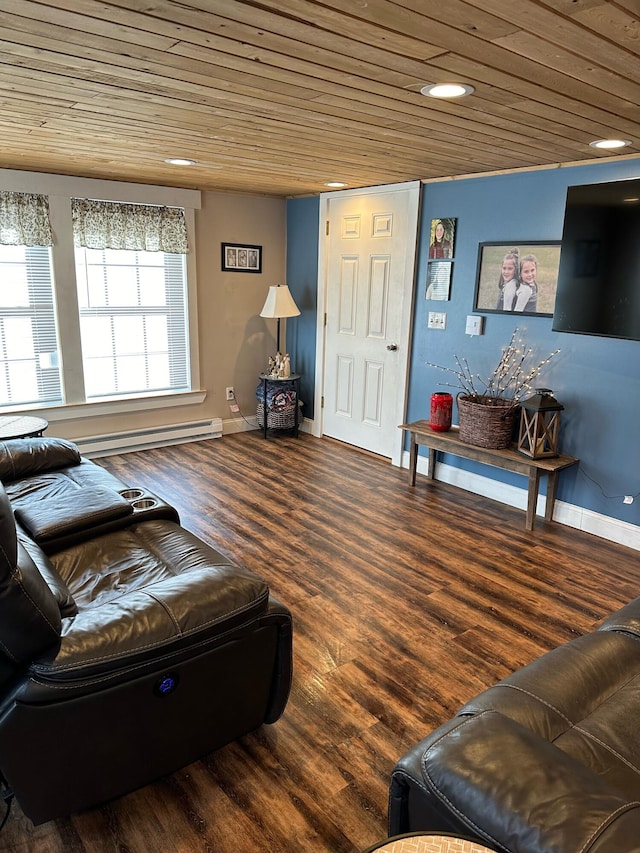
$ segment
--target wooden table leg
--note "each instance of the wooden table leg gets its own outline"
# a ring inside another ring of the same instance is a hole
[[[428,465],[428,475],[429,479],[434,480],[435,471],[436,455],[436,450],[432,448],[429,448]]]
[[[409,483],[411,486],[415,486],[416,480],[417,458],[418,454],[418,445],[416,439],[415,433],[411,433],[410,449],[409,472]]]
[[[547,480],[547,489],[545,513],[545,520],[549,521],[553,521],[553,515],[556,495],[557,481],[557,472],[549,472]]]
[[[525,526],[527,530],[533,530],[534,527],[539,487],[540,471],[538,468],[531,467],[528,478],[528,492],[526,516],[526,522]]]

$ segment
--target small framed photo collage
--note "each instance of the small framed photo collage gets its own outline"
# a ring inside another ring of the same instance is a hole
[[[426,284],[426,300],[449,301],[451,283],[457,220],[453,218],[431,219]]]

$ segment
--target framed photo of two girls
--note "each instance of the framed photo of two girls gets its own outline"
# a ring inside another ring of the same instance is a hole
[[[560,241],[554,242],[540,242],[480,243],[479,248],[474,307],[475,311],[503,313],[513,312],[526,315],[552,316],[554,311],[560,256]]]

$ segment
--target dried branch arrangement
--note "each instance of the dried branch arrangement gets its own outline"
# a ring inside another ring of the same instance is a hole
[[[522,340],[517,338],[519,328],[515,328],[509,343],[503,350],[499,362],[487,379],[473,373],[466,359],[454,356],[457,368],[450,368],[428,362],[428,365],[451,374],[457,379],[455,383],[439,383],[448,387],[453,387],[476,402],[491,405],[496,401],[510,400],[514,407],[526,396],[533,391],[533,383],[540,374],[542,370],[560,350],[555,350],[535,365],[530,366],[533,349],[524,345]]]

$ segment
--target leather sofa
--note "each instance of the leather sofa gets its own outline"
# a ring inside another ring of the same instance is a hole
[[[292,621],[288,609],[272,597],[264,580],[240,567],[180,526],[177,511],[153,494],[124,483],[97,464],[81,457],[76,446],[61,439],[33,438],[0,443],[0,773],[27,816],[36,824],[99,804],[169,774],[230,741],[280,717],[288,700],[292,670]]]
[[[471,699],[455,716],[414,747],[396,764],[390,784],[389,835],[424,829],[455,832],[473,838],[495,850],[516,853],[640,853],[640,601],[639,597],[604,621],[598,629],[553,650]]]

